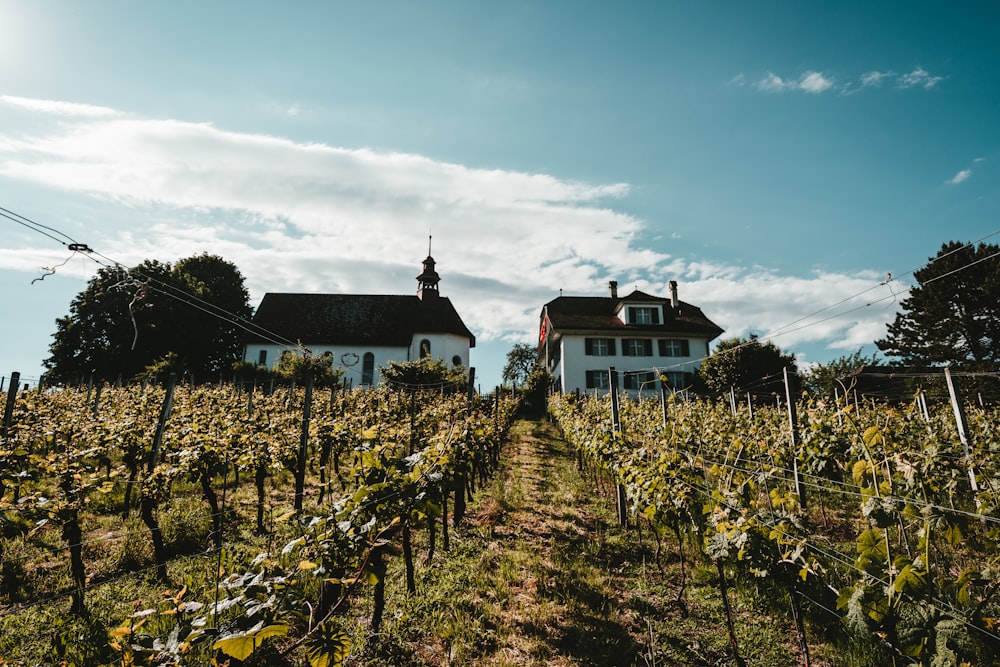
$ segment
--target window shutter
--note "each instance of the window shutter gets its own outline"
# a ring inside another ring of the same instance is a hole
[[[652,315],[651,320],[652,324],[659,324],[659,308],[651,308]]]
[[[690,351],[689,342],[686,338],[681,341],[681,355],[686,357],[690,355]]]
[[[594,388],[594,380],[593,371],[586,371],[586,388],[590,389]]]
[[[616,356],[616,340],[613,338],[608,339],[608,351],[610,356]]]
[[[643,339],[643,352],[644,356],[652,356],[652,339]]]
[[[593,355],[593,339],[589,338],[585,338],[585,355]]]
[[[628,324],[636,324],[636,309],[633,307],[629,307],[627,310],[628,317],[627,318]]]

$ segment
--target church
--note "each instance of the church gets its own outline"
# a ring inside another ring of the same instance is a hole
[[[469,368],[471,348],[475,346],[475,339],[448,298],[439,294],[440,277],[435,268],[435,261],[430,254],[423,261],[415,295],[331,294],[309,293],[266,293],[253,317],[254,331],[244,338],[244,361],[269,367],[276,362],[283,351],[296,349],[296,342],[314,355],[330,357],[335,369],[344,370],[344,380],[354,387],[374,387],[381,381],[379,368],[387,366],[391,361],[404,362],[424,357],[441,358],[449,368],[459,367]]]

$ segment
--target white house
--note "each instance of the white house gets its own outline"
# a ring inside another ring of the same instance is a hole
[[[544,305],[540,315],[539,358],[554,377],[556,388],[564,392],[606,390],[610,387],[609,368],[614,367],[622,380],[618,386],[633,394],[659,390],[658,377],[666,376],[670,388],[677,390],[687,387],[700,359],[709,355],[709,343],[724,331],[706,317],[700,309],[677,298],[677,282],[670,281],[670,298],[650,295],[637,290],[619,299],[616,281],[611,281],[609,297],[582,297],[560,296]]]
[[[424,261],[416,295],[390,295],[266,293],[253,317],[253,323],[260,333],[250,333],[245,337],[244,361],[271,367],[291,344],[299,343],[313,354],[330,356],[335,367],[345,371],[345,379],[355,387],[377,385],[381,379],[379,369],[393,361],[410,361],[422,357],[441,358],[449,368],[460,366],[469,368],[471,348],[475,346],[475,337],[466,326],[448,298],[439,295],[439,276],[435,270],[435,260],[429,255]]]

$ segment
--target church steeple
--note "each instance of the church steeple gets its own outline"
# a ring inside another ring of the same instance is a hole
[[[439,294],[438,284],[441,278],[435,270],[435,261],[431,255],[431,244],[432,238],[429,234],[428,252],[428,256],[423,262],[423,271],[417,278],[418,284],[417,295],[421,300],[437,298]]]

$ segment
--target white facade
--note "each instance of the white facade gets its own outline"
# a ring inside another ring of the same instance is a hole
[[[635,335],[611,337],[605,332],[595,332],[590,335],[564,334],[558,340],[558,361],[552,372],[558,387],[567,392],[607,392],[610,378],[608,374],[609,368],[614,367],[618,373],[618,387],[636,395],[645,395],[659,392],[659,376],[664,375],[671,379],[672,389],[679,390],[684,388],[684,375],[697,371],[700,359],[709,355],[709,340],[680,336],[668,338]],[[683,356],[661,356],[658,341],[662,339],[669,342],[687,340],[688,354]],[[650,340],[651,355],[624,355],[625,340]],[[594,353],[593,347],[588,355],[586,342],[588,338],[592,340],[615,340],[615,354]],[[638,373],[647,372],[648,376],[627,377],[625,373]],[[596,381],[595,374],[603,374],[603,378]]]
[[[398,346],[318,345],[308,346],[311,354],[322,357],[328,355],[335,370],[343,371],[342,379],[352,387],[366,387],[377,386],[382,380],[380,368],[388,366],[390,362],[405,362],[420,358],[421,345],[429,342],[429,356],[433,359],[441,358],[449,369],[459,366],[469,369],[469,342],[467,338],[449,334],[428,334],[416,333],[409,347]],[[277,362],[281,354],[291,348],[272,344],[246,344],[244,361],[270,368]]]

